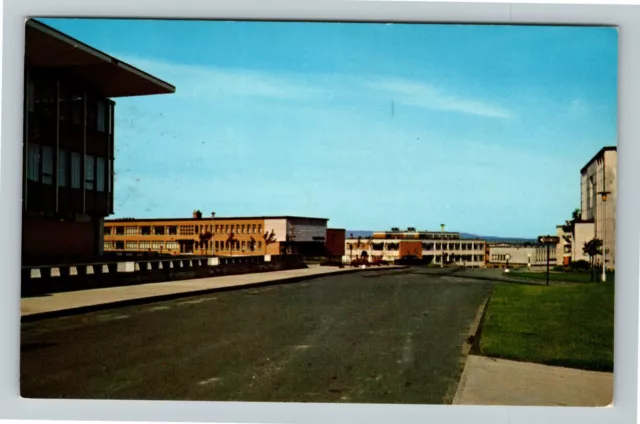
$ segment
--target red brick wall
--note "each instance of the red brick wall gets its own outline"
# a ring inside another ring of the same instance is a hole
[[[68,256],[77,257],[89,257],[95,255],[94,231],[92,222],[78,222],[46,220],[42,218],[23,217],[22,232],[22,246],[23,262],[46,260],[50,258],[63,258]]]
[[[325,245],[330,255],[334,257],[341,257],[345,255],[345,239],[346,235],[344,229],[327,229]]]
[[[422,259],[422,242],[406,241],[400,241],[399,244],[399,256],[401,257],[410,255],[415,256]]]

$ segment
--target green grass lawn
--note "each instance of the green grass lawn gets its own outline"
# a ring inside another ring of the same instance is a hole
[[[549,278],[550,282],[555,281],[562,282],[591,283],[591,276],[589,272],[549,272]],[[509,274],[509,276],[529,280],[546,281],[546,272],[520,272],[516,271]],[[616,275],[607,273],[607,282],[613,282]],[[601,282],[601,274],[597,274],[596,278],[597,282]]]
[[[529,362],[599,371],[613,371],[614,295],[614,282],[607,283],[559,286],[537,286],[514,284],[502,284],[496,286],[487,311],[481,335],[479,347],[481,355]]]

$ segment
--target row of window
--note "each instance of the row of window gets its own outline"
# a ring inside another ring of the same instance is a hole
[[[86,116],[84,120],[85,106],[84,92],[74,93],[64,85],[60,86],[59,98],[57,98],[57,85],[52,82],[35,82],[30,78],[27,90],[27,107],[29,112],[44,119],[56,119],[56,100],[59,107],[59,119],[61,123],[68,123],[79,126],[86,125],[88,129],[111,134],[113,115],[112,107],[107,100],[90,96],[86,96]]]
[[[163,225],[151,226],[105,226],[104,233],[108,235],[194,235],[206,232],[217,234],[228,234],[232,232],[236,234],[262,234],[263,226],[260,224],[246,224],[226,225],[220,224],[216,225],[210,224],[202,225],[173,225],[167,226]]]
[[[458,250],[481,251],[485,249],[484,244],[462,244],[458,243],[454,244],[428,243],[421,243],[424,250],[428,251],[437,250],[435,251],[448,250]],[[377,251],[384,250],[392,251],[399,250],[399,243],[389,243],[385,244],[381,243],[372,243],[372,249]],[[360,243],[360,247],[356,241],[347,243],[348,248],[365,248],[368,246],[364,243]]]
[[[176,241],[104,241],[104,250],[147,250],[160,251],[165,250],[169,251],[174,250],[180,250],[180,243]],[[215,250],[228,250],[232,251],[249,250],[262,250],[263,242],[252,243],[245,241],[225,242],[221,241],[196,243],[195,249],[210,249],[215,246]]]
[[[102,157],[97,157],[90,155],[84,155],[84,173],[82,171],[82,153],[72,152],[63,149],[59,150],[57,166],[54,166],[54,149],[50,146],[28,143],[26,172],[28,180],[48,185],[54,185],[54,176],[57,170],[59,187],[69,187],[73,189],[82,189],[82,179],[84,174],[84,181],[86,190],[95,190],[99,192],[111,192],[110,175],[111,162]]]

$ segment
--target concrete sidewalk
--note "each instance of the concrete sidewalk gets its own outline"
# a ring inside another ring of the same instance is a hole
[[[85,312],[113,307],[166,300],[208,293],[214,291],[246,286],[251,286],[282,282],[292,282],[325,276],[364,271],[359,268],[345,268],[310,266],[309,268],[206,278],[106,288],[56,293],[41,296],[21,298],[21,313],[22,321],[26,321]],[[366,271],[404,268],[389,266],[380,268],[367,268]]]
[[[550,366],[470,355],[467,360],[453,403],[455,405],[494,405],[517,406],[573,406],[604,407],[613,403],[613,373],[597,372]]]

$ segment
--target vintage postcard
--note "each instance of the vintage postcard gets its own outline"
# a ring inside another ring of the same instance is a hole
[[[83,19],[31,19],[25,23],[21,333],[21,394],[29,398],[487,405],[608,406],[612,401],[617,179],[617,28],[607,27]]]

